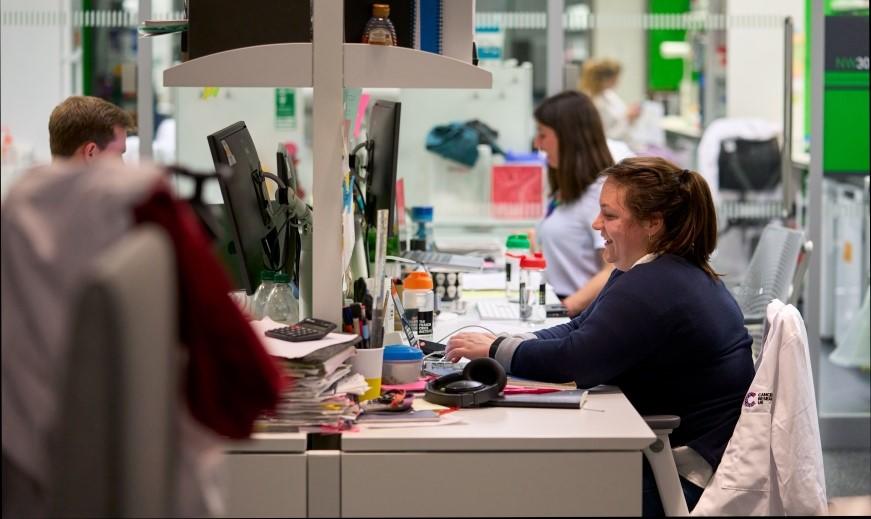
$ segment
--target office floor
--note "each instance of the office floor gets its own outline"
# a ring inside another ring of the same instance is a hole
[[[830,502],[830,513],[834,515],[871,515],[871,450],[853,450],[833,449],[823,451],[824,465],[826,477],[827,494]],[[871,373],[857,369],[845,368],[832,364],[827,358],[835,346],[829,341],[824,341],[821,346],[819,398],[821,412],[831,413],[868,412],[871,407]]]
[[[835,345],[830,341],[823,341],[820,350],[820,379],[818,391],[821,413],[852,413],[861,412],[868,413],[871,408],[871,372],[855,368],[845,368],[834,364],[828,359]]]

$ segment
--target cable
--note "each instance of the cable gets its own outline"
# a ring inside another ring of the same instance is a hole
[[[435,342],[442,343],[446,339],[447,339],[456,333],[467,328],[479,328],[485,330],[490,333],[494,335],[498,335],[497,333],[484,326],[476,324],[469,324],[471,325],[466,325],[454,330]]]

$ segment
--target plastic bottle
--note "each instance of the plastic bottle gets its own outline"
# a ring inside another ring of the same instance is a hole
[[[284,323],[293,324],[298,321],[298,310],[289,285],[289,278],[287,274],[283,273],[276,273],[274,276],[274,286],[268,296],[265,308],[265,314],[274,321]]]
[[[416,250],[433,251],[433,208],[430,206],[414,206],[411,210],[411,217],[413,224],[413,232],[411,238],[411,250]]]
[[[372,5],[373,11],[372,16],[367,23],[365,27],[362,42],[365,43],[389,46],[394,46],[397,42],[396,32],[393,23],[389,20],[390,9],[389,5],[376,3]]]
[[[426,271],[416,271],[410,273],[405,279],[402,297],[406,318],[419,339],[433,340],[434,299],[433,282],[431,276]]]
[[[261,280],[261,284],[254,293],[252,306],[253,318],[257,320],[261,319],[266,315],[265,310],[267,299],[274,285],[274,271],[264,270],[260,274]]]
[[[545,295],[545,284],[544,273],[546,266],[546,260],[541,256],[524,256],[520,262],[520,280],[519,284],[520,300],[520,320],[532,322],[543,322],[546,318]]]
[[[506,280],[506,296],[509,302],[516,302],[519,300],[520,262],[521,258],[530,253],[530,245],[528,237],[524,234],[517,234],[509,236],[506,242],[505,264]]]

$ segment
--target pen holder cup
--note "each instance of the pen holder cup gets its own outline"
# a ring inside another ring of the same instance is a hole
[[[384,348],[383,348],[363,349],[356,350],[356,355],[352,357],[352,367],[353,371],[362,375],[370,387],[360,398],[360,402],[380,397],[381,390]]]

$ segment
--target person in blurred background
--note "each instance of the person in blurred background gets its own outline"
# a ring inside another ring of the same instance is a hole
[[[126,150],[127,131],[134,127],[133,117],[119,107],[100,98],[88,96],[70,96],[56,107],[52,112],[49,121],[49,131],[50,147],[53,160],[72,160],[87,163],[100,157],[116,157],[120,159]]]
[[[592,223],[599,211],[599,198],[603,182],[598,173],[633,153],[623,144],[606,139],[598,112],[589,97],[577,91],[566,91],[546,99],[536,108],[534,115],[536,122],[535,147],[546,154],[548,168],[549,202],[545,217],[537,226],[534,240],[543,252],[547,265],[545,274],[547,280],[572,316],[579,314],[592,302],[607,280],[612,268],[602,258],[604,242],[601,236],[592,229]]]
[[[605,58],[601,59],[591,58],[584,63],[582,67],[579,89],[590,97],[599,112],[606,136],[611,139],[618,140],[630,145],[632,125],[640,115],[640,105],[636,104],[627,105],[615,91],[616,86],[620,76],[621,66],[617,61]]]

